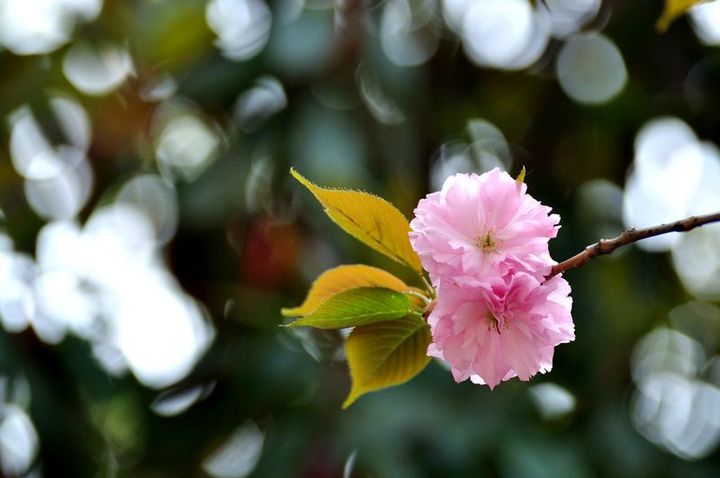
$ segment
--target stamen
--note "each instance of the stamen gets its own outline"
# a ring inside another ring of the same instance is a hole
[[[476,241],[476,246],[480,249],[485,253],[495,252],[497,249],[497,245],[495,240],[492,235],[494,231],[490,230],[484,235],[479,235]]]
[[[489,325],[488,326],[488,331],[490,331],[494,327],[499,336],[501,334],[500,327],[500,323],[498,320],[492,313],[488,312],[486,316]],[[505,327],[502,328],[506,328],[506,325]]]

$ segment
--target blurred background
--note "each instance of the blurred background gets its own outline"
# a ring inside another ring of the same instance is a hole
[[[506,382],[493,391],[470,383],[456,384],[441,364],[433,363],[411,383],[362,398],[346,412],[339,408],[350,386],[339,333],[281,328],[280,307],[300,304],[313,278],[331,266],[361,262],[385,268],[411,281],[405,271],[341,232],[288,172],[291,165],[320,185],[362,188],[390,199],[410,218],[415,202],[456,171],[484,171],[498,165],[515,174],[525,165],[530,193],[562,215],[562,230],[550,246],[557,261],[631,226],[646,226],[720,209],[720,1],[699,4],[661,35],[655,28],[662,1],[525,0],[0,0],[0,467],[1,476],[146,477],[463,477],[718,476],[720,470],[720,225],[649,240],[565,274],[573,288],[577,341],[557,347],[554,371],[529,382]]]

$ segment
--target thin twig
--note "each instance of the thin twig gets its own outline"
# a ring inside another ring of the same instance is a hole
[[[609,254],[621,247],[635,242],[644,239],[672,232],[686,232],[703,225],[720,221],[720,212],[710,214],[697,216],[693,216],[675,222],[647,228],[638,229],[632,228],[612,239],[600,241],[587,247],[581,252],[570,258],[553,266],[548,278],[573,268],[581,267],[593,258],[602,255]]]

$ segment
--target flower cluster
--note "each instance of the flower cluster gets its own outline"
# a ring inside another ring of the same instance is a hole
[[[437,291],[437,303],[428,319],[434,337],[427,353],[448,362],[456,381],[470,380],[493,388],[502,381],[515,377],[527,380],[539,371],[543,373],[551,369],[554,346],[575,339],[571,312],[570,286],[560,275],[546,280],[554,263],[548,251],[548,241],[557,235],[559,217],[525,192],[528,186],[496,168],[484,174],[456,174],[446,180],[441,191],[430,194],[419,202],[411,226],[410,240]]]

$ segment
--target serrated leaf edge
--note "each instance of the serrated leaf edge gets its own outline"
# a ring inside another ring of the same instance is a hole
[[[356,380],[352,372],[352,368],[348,359],[348,343],[346,340],[345,349],[345,354],[352,381],[351,389],[348,395],[342,405],[342,410],[346,409],[365,394],[404,384],[419,374],[427,365],[431,359],[430,355],[425,357],[425,362],[421,368],[414,374],[402,381],[383,387],[373,390],[367,391],[355,392],[356,388]],[[429,328],[428,324],[420,317],[418,317],[413,314],[408,314],[418,321],[418,327],[408,334],[392,351],[388,353],[383,361],[379,362],[375,369],[372,371],[371,375],[374,375],[392,353],[409,339],[425,327]],[[360,383],[366,384],[369,381],[364,381]],[[383,322],[367,325],[377,325]],[[358,329],[363,326],[355,328]]]
[[[290,168],[290,174],[307,189],[308,189],[323,207],[324,211],[332,218],[335,211],[325,206],[320,198],[312,188],[317,188],[335,192],[353,192],[367,195],[381,201],[394,210],[408,223],[408,232],[410,231],[409,224],[405,216],[395,205],[378,195],[365,191],[357,189],[348,189],[318,186],[303,176],[296,169]],[[404,265],[417,273],[422,274],[422,266],[418,256],[415,264],[409,262],[405,259],[385,247],[383,243],[368,233],[372,243],[367,245],[384,255]],[[341,211],[338,211],[342,216],[361,230],[365,230],[352,218]],[[336,223],[339,227],[352,236],[359,240],[357,237],[340,224]]]

